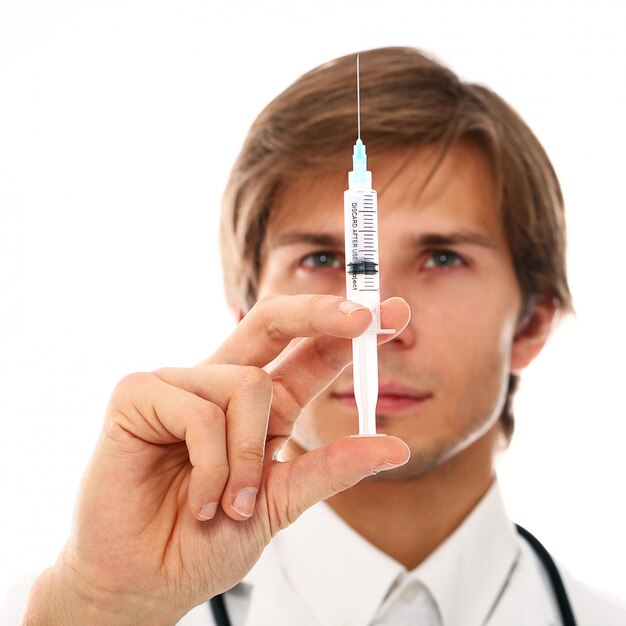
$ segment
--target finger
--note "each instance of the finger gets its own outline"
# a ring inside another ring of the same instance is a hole
[[[115,388],[107,415],[107,433],[118,441],[135,443],[139,440],[151,444],[162,446],[185,442],[192,467],[188,492],[188,504],[191,511],[198,519],[206,519],[214,515],[214,503],[219,502],[229,475],[229,468],[226,447],[226,425],[224,412],[219,406],[185,390],[167,383],[154,374],[139,373],[126,376]],[[138,452],[137,448],[133,446],[129,451]]]
[[[268,295],[260,299],[238,325],[234,331],[213,355],[199,365],[222,363],[248,365],[262,367],[279,355],[292,339],[299,337],[309,337],[327,335],[346,338],[356,337],[363,333],[371,321],[371,314],[368,309],[337,296],[320,294],[303,294],[299,295]]]
[[[273,363],[266,369],[273,379],[274,389],[272,408],[268,430],[268,436],[289,436],[293,428],[293,424],[307,404],[323,391],[341,372],[352,360],[352,342],[331,337],[318,337],[304,339],[282,358]],[[381,303],[381,321],[383,328],[394,328],[397,332],[393,335],[379,335],[378,340],[379,345],[391,340],[404,330],[410,319],[410,307],[403,298],[395,297]]]
[[[268,422],[272,396],[272,378],[260,368],[249,366],[223,365],[213,365],[191,368],[161,368],[154,374],[171,385],[175,385],[216,404],[225,413],[225,432],[221,439],[226,448],[229,470],[228,480],[220,498],[221,505],[225,513],[236,520],[248,519],[253,513],[257,494],[261,484]]]
[[[410,449],[400,438],[390,436],[385,438],[343,438],[309,452],[292,461],[274,464],[268,476],[266,485],[272,535],[293,522],[308,508],[317,502],[328,498],[354,485],[365,477],[406,463],[410,457]]]

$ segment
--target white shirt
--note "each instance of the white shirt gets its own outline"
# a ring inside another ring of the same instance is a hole
[[[319,503],[307,511],[293,524],[275,537],[244,581],[224,595],[232,626],[438,626],[555,626],[563,624],[548,576],[534,551],[518,533],[506,513],[498,484],[495,480],[492,487],[459,527],[418,567],[410,571],[372,545],[353,530],[325,503]],[[626,603],[590,588],[575,580],[559,565],[560,572],[579,626],[626,626]],[[179,622],[179,626],[213,626],[209,605],[204,603],[189,613]]]

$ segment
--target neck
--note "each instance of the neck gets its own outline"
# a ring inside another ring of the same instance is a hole
[[[365,539],[410,570],[422,563],[463,521],[487,492],[492,484],[495,476],[493,465],[499,429],[497,425],[467,448],[437,467],[421,475],[403,478],[401,474],[402,468],[370,477],[326,501],[340,517]]]

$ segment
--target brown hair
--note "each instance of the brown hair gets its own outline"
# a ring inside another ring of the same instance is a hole
[[[462,82],[453,72],[415,48],[392,47],[361,52],[361,81],[362,127],[370,155],[406,146],[440,145],[441,150],[432,175],[452,144],[461,137],[478,143],[491,163],[498,191],[500,211],[522,293],[525,313],[531,310],[534,296],[551,295],[563,312],[573,309],[566,275],[564,207],[559,182],[543,147],[519,115],[499,96],[484,86]],[[306,169],[328,170],[346,163],[346,151],[355,141],[355,55],[347,55],[306,73],[276,98],[256,118],[231,173],[223,199],[220,240],[226,299],[247,312],[256,300],[265,236],[273,200],[280,188]],[[518,381],[516,375],[510,375],[508,396],[500,418],[504,436],[509,442],[515,427],[510,402]]]

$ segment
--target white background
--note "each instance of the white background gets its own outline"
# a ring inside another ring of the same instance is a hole
[[[27,579],[53,561],[68,533],[75,492],[99,430],[110,390],[125,373],[168,365],[189,366],[211,353],[234,325],[223,300],[217,248],[218,210],[224,182],[249,125],[263,106],[304,71],[339,55],[386,44],[421,47],[457,71],[463,79],[487,84],[511,103],[533,128],[552,160],[562,184],[568,210],[570,279],[578,315],[564,322],[545,351],[525,375],[516,406],[517,429],[512,446],[498,466],[510,516],[530,529],[572,573],[591,584],[626,599],[624,480],[626,474],[623,354],[626,350],[624,289],[625,165],[625,13],[622,2],[396,2],[392,1],[242,2],[84,1],[2,0],[0,7],[0,589],[9,592],[14,607]],[[2,623],[14,620],[6,608]]]

